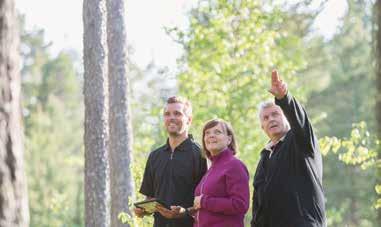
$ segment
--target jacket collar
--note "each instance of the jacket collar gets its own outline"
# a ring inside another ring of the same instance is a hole
[[[188,138],[186,139],[175,148],[176,151],[184,151],[191,150],[191,149],[193,145],[193,140],[194,142],[193,136],[192,134],[188,134]],[[165,150],[171,151],[171,148],[169,143],[169,139],[168,137],[165,146]]]
[[[288,132],[286,133],[276,142],[271,141],[271,140],[266,144],[264,149],[270,151],[270,152],[274,151],[271,149],[278,144],[278,143],[283,142],[288,133]]]
[[[225,149],[215,156],[210,156],[209,158],[213,164],[214,163],[215,163],[219,161],[220,160],[222,160],[233,155],[233,151],[229,148],[225,148]]]

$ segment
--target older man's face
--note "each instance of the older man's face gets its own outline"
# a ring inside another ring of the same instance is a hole
[[[268,136],[271,140],[277,140],[287,133],[288,129],[287,124],[287,120],[284,115],[283,112],[279,106],[275,105],[273,105],[262,110],[262,112],[260,116],[261,126],[264,131]]]

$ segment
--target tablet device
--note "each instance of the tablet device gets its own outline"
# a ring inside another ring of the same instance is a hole
[[[146,213],[152,213],[156,212],[156,205],[160,204],[162,206],[168,209],[170,209],[170,207],[164,203],[164,202],[159,199],[152,198],[154,199],[150,199],[134,203],[134,206],[138,208],[144,209]]]

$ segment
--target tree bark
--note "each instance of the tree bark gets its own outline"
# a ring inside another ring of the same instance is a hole
[[[13,0],[0,0],[0,226],[5,227],[12,227],[16,226],[25,227],[29,225],[29,216],[27,194],[27,184],[24,169],[22,119],[21,113],[20,96],[21,86],[19,64],[19,42],[18,23]]]
[[[107,25],[108,57],[109,81],[109,127],[110,137],[109,150],[110,172],[111,198],[111,226],[115,227],[120,226],[128,226],[128,224],[122,224],[117,217],[120,212],[125,212],[131,214],[129,210],[129,202],[133,197],[134,188],[133,179],[131,171],[132,151],[132,133],[129,108],[127,66],[127,50],[124,0],[107,0],[107,12],[108,10]]]
[[[84,39],[84,91],[85,113],[85,120],[84,124],[85,130],[84,136],[85,152],[85,225],[89,227],[104,227],[109,226],[109,198],[107,146],[108,140],[108,110],[107,53],[106,22],[107,24],[106,4],[106,0],[84,0],[83,7]]]

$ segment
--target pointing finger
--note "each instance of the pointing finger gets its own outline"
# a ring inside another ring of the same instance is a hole
[[[274,84],[275,83],[279,83],[280,81],[277,70],[274,69],[272,72],[272,83]]]

